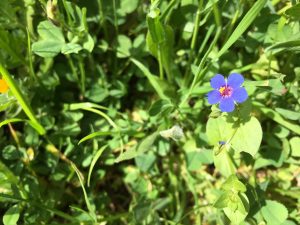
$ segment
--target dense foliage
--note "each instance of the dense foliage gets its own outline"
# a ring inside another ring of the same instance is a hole
[[[0,0],[0,193],[0,213],[3,224],[192,224],[293,225],[300,224],[300,125],[300,60],[300,4],[298,0],[151,0]],[[237,81],[233,82],[228,78],[228,88],[219,74],[228,77],[232,73]],[[234,102],[223,104],[228,96]],[[213,79],[222,79],[221,84]]]

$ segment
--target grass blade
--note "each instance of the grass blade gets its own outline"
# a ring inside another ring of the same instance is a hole
[[[12,93],[18,101],[25,113],[28,117],[34,126],[34,127],[40,135],[44,135],[46,132],[44,128],[38,121],[33,112],[33,111],[28,103],[14,80],[10,75],[6,69],[0,63],[0,75],[1,73],[4,80],[5,80],[9,87]]]
[[[217,58],[221,57],[237,40],[247,29],[251,24],[264,6],[266,4],[267,0],[258,0],[253,6],[247,13],[239,24],[233,32],[231,36],[230,36],[228,40],[217,54]]]
[[[94,211],[88,198],[86,190],[84,186],[83,178],[81,173],[73,162],[71,162],[71,166],[74,170],[76,173],[80,183],[84,196],[87,207],[89,211],[89,214],[94,221],[95,222],[97,221],[95,212]]]
[[[107,145],[106,145],[102,147],[96,152],[96,153],[93,158],[90,166],[89,169],[87,182],[88,186],[90,186],[90,182],[91,174],[95,165],[97,161],[100,157],[105,149],[106,149]]]
[[[82,138],[78,143],[78,144],[82,144],[81,143],[93,138],[100,136],[104,136],[116,134],[119,134],[119,131],[96,131],[98,132],[94,132]]]
[[[142,63],[135,59],[131,58],[131,60],[144,74],[147,78],[154,89],[157,93],[161,99],[169,99],[164,93],[163,89],[161,88],[161,84],[159,82],[159,78],[153,75]]]
[[[300,135],[300,126],[287,121],[281,117],[281,115],[277,112],[273,110],[268,108],[262,104],[258,102],[254,101],[253,104],[256,108],[265,114],[265,116],[269,117],[270,118],[276,122],[289,129],[299,135]]]

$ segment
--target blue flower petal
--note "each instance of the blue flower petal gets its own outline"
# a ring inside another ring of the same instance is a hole
[[[232,98],[238,103],[241,103],[245,101],[248,97],[248,95],[246,89],[244,87],[240,87],[238,88],[233,90]]]
[[[222,97],[219,91],[215,90],[211,91],[207,94],[208,101],[210,104],[214,104],[219,103]]]
[[[244,81],[244,79],[242,75],[241,74],[233,73],[231,74],[230,74],[227,81],[227,85],[232,87],[233,88],[237,88],[241,86]]]
[[[232,112],[234,110],[235,106],[233,98],[229,97],[227,98],[225,98],[220,101],[220,110],[223,112]]]
[[[220,89],[219,88],[226,85],[226,82],[224,76],[220,74],[216,74],[215,76],[211,78],[210,83],[212,88],[216,89]]]

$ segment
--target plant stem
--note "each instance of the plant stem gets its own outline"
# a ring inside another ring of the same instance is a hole
[[[163,69],[162,56],[161,47],[159,43],[158,45],[158,52],[157,50],[158,54],[159,69],[160,79],[162,79],[163,81],[164,77],[164,73]]]

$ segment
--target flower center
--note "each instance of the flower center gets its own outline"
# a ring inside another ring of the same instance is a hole
[[[222,98],[226,98],[231,97],[233,91],[232,87],[228,86],[223,86],[219,88],[219,91],[222,97]]]

